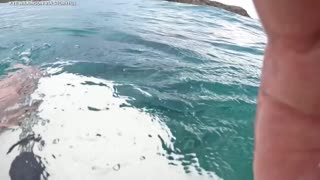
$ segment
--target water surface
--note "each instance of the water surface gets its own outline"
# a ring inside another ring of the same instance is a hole
[[[15,128],[0,135],[0,158],[4,160],[0,164],[0,179],[8,179],[10,164],[16,155],[23,151],[33,151],[42,158],[49,174],[49,179],[131,179],[203,179],[248,180],[252,178],[253,124],[262,58],[265,45],[265,36],[258,21],[240,16],[215,8],[173,3],[153,0],[132,0],[86,1],[78,0],[77,6],[65,7],[38,7],[34,6],[20,7],[1,4],[0,18],[0,75],[7,74],[5,68],[19,63],[35,66],[51,75],[40,80],[39,87],[32,97],[33,100],[42,100],[39,110],[24,121],[21,128]],[[11,145],[31,132],[41,135],[46,144],[42,147],[37,142],[31,149],[17,148],[9,155],[5,155]]]

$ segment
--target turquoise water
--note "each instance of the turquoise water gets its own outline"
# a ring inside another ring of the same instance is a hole
[[[62,72],[108,80],[114,82],[115,96],[128,96],[128,105],[159,117],[170,130],[173,136],[171,141],[175,146],[168,146],[163,143],[167,159],[173,162],[178,161],[182,162],[186,174],[190,173],[189,168],[197,158],[199,173],[212,172],[226,180],[252,180],[253,127],[256,105],[256,97],[259,84],[265,38],[262,28],[258,21],[239,16],[216,8],[179,4],[156,0],[94,0],[92,1],[77,1],[77,7],[38,7],[34,6],[20,7],[4,4],[0,5],[0,75],[6,74],[5,68],[13,64],[22,63],[38,67],[44,70],[59,66]],[[180,155],[184,158],[177,159],[170,154]],[[172,162],[169,166],[175,166]]]

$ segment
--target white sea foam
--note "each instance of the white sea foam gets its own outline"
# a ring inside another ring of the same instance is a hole
[[[175,162],[176,166],[169,165],[170,161],[167,158],[167,151],[163,149],[164,144],[168,149],[174,149],[174,138],[169,129],[160,118],[132,107],[124,107],[120,105],[127,103],[127,97],[114,97],[113,82],[90,77],[86,77],[67,73],[42,78],[36,91],[32,96],[33,100],[43,100],[38,110],[38,121],[28,120],[25,126],[31,127],[36,134],[40,134],[45,142],[45,146],[40,148],[35,147],[33,151],[47,161],[43,162],[50,174],[50,180],[71,179],[115,179],[119,180],[130,179],[175,179],[179,180],[198,179],[219,179],[215,174],[198,176],[196,169],[188,169],[192,172],[187,175],[183,169],[182,162]],[[0,136],[0,142],[5,142],[4,146],[0,146],[0,157],[3,161],[0,166],[0,179],[7,179],[8,165],[18,152],[16,148],[8,157],[2,157],[10,146],[16,142],[21,132],[18,128],[15,132],[6,132]],[[183,155],[171,154],[174,159],[183,159]]]

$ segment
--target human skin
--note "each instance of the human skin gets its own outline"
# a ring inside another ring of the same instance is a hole
[[[254,174],[255,180],[320,180],[320,63],[320,1],[312,0],[254,0],[257,9],[268,38],[268,43],[266,48],[261,80],[261,85],[258,97],[258,106],[255,130],[255,143]]]
[[[18,68],[18,71],[10,74],[6,77],[0,81],[0,129],[9,127],[18,123],[19,118],[23,117],[27,112],[35,109],[35,104],[30,104],[26,102],[26,98],[36,89],[38,81],[41,76],[40,71],[33,67],[25,66],[21,65],[17,65],[13,68]]]

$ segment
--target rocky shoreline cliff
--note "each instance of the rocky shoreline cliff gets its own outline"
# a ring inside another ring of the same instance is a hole
[[[190,4],[199,5],[204,5],[211,6],[223,9],[227,11],[229,11],[246,17],[250,17],[247,11],[243,8],[238,6],[228,5],[219,2],[207,0],[168,0],[166,1],[175,2]]]

